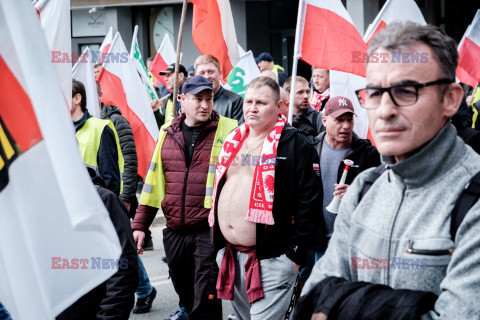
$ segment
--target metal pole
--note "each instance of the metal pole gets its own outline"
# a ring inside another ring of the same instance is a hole
[[[181,48],[184,27],[186,15],[188,0],[184,0],[183,3],[181,18],[179,31],[177,43],[175,68],[174,79],[173,101],[174,110],[175,116],[176,114],[176,105],[179,85],[178,82],[179,64]]]
[[[298,60],[301,56],[300,49],[300,32],[303,27],[303,8],[304,0],[300,0],[299,3],[297,21],[295,37],[295,41],[294,50],[292,71],[291,78],[290,96],[289,103],[289,109],[288,122],[292,125],[293,109],[295,92],[296,78],[297,72]]]

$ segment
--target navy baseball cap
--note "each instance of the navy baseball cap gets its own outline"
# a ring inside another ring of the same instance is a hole
[[[213,86],[211,81],[204,77],[199,75],[196,75],[191,77],[183,84],[182,91],[183,94],[189,93],[190,94],[196,94],[204,90],[209,90],[213,92]]]
[[[270,62],[273,61],[273,57],[268,53],[266,52],[264,52],[259,55],[259,56],[255,58],[255,62],[258,64],[259,62],[264,61]]]
[[[172,73],[176,72],[175,71],[175,63],[171,63],[168,68],[165,70],[159,72],[159,75],[164,75]],[[179,64],[179,73],[182,73],[186,76],[184,77],[188,76],[187,70],[186,69],[183,65]]]
[[[194,75],[195,73],[194,64],[192,64],[188,67],[187,72],[188,70],[188,74],[192,74]]]

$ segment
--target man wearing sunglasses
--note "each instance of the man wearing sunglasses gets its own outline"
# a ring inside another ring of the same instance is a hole
[[[395,23],[389,25],[371,41],[368,51],[369,59],[376,56],[389,57],[386,63],[373,58],[367,62],[367,87],[357,92],[361,104],[366,108],[371,132],[385,168],[368,189],[364,188],[373,169],[361,173],[349,188],[342,200],[332,237],[325,255],[315,266],[303,292],[303,296],[314,296],[308,319],[398,319],[405,315],[426,319],[475,319],[480,313],[480,263],[480,203],[476,202],[467,213],[455,233],[451,232],[451,216],[456,202],[466,185],[480,169],[480,157],[458,137],[450,119],[456,112],[463,96],[462,87],[454,81],[458,57],[456,43],[439,28],[408,23]]]

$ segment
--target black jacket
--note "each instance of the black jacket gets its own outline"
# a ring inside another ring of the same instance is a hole
[[[106,187],[117,195],[119,195],[121,182],[120,171],[118,163],[118,155],[115,135],[111,128],[106,125],[102,133],[97,157],[98,171],[103,180],[105,181]],[[73,122],[76,132],[82,128],[82,127],[91,116],[86,108],[83,116],[78,120]]]
[[[411,290],[395,290],[390,287],[383,285],[364,282],[353,282],[337,277],[327,277],[319,283],[306,295],[301,297],[294,311],[292,319],[297,320],[311,319],[313,313],[317,313],[321,312],[327,315],[329,320],[408,320],[420,319],[422,315],[433,309],[437,296],[430,292]]]
[[[102,104],[101,118],[111,120],[118,134],[120,145],[124,160],[123,185],[123,191],[120,197],[123,201],[130,202],[135,202],[138,178],[137,174],[138,164],[134,138],[131,126],[127,120],[122,115],[120,110],[116,106],[110,105],[106,106]]]
[[[221,115],[233,119],[237,120],[239,125],[244,122],[243,107],[243,98],[239,95],[231,91],[227,90],[220,86],[219,90],[214,96],[214,103],[213,108]]]
[[[105,188],[105,184],[102,178],[89,168],[89,172],[96,187],[98,193],[109,213],[110,218],[114,226],[118,236],[122,250],[119,262],[119,267],[117,272],[107,280],[83,296],[58,316],[56,320],[89,320],[91,319],[114,320],[128,319],[134,304],[134,294],[138,286],[138,259],[135,245],[125,205],[119,198],[109,190]]]
[[[314,163],[318,166],[319,158],[310,140],[296,129],[286,124],[283,130],[278,146],[275,174],[273,213],[275,224],[271,225],[257,224],[256,233],[256,255],[258,259],[265,259],[279,256],[285,253],[293,261],[298,264],[304,264],[306,260],[306,250],[313,247],[312,234],[317,228],[317,223],[323,223],[315,212],[321,208],[321,184],[318,170],[314,170]],[[217,223],[214,224],[212,233],[215,253],[227,245]],[[220,192],[225,182],[223,178],[219,184],[216,198],[218,202]],[[218,216],[214,220],[218,222]]]
[[[345,159],[353,160],[354,166],[349,169],[345,184],[351,184],[356,176],[363,171],[369,168],[379,166],[381,163],[379,154],[376,147],[372,146],[369,140],[360,138],[353,132],[350,148],[351,150],[345,155]],[[326,134],[326,132],[322,132],[315,138],[315,148],[320,156],[322,147]],[[339,165],[337,177],[337,182],[339,182],[345,166],[343,160]]]
[[[308,108],[303,111],[301,115],[304,119],[308,120],[318,134],[325,131],[325,128],[322,122],[322,113],[316,111],[313,107],[309,105]],[[299,117],[297,117],[297,121],[293,120],[293,126],[295,127],[299,127],[298,121]]]

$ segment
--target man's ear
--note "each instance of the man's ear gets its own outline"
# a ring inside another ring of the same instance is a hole
[[[464,94],[462,87],[457,83],[451,83],[448,87],[444,94],[443,99],[443,114],[448,118],[452,117],[457,111],[460,105],[463,98]]]
[[[322,116],[322,123],[326,128],[327,117],[328,116]]]

